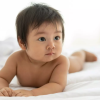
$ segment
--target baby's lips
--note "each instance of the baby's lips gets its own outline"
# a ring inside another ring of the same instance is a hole
[[[51,55],[55,53],[52,52],[45,55]]]

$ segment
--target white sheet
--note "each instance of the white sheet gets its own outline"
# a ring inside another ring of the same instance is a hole
[[[100,49],[99,47],[91,50],[92,51],[98,56],[98,61],[90,63],[89,62],[84,64],[84,67],[82,71],[70,74],[68,74],[67,80],[67,84],[64,90],[64,92],[52,94],[46,95],[42,95],[34,97],[35,96],[27,97],[0,97],[0,100],[10,100],[8,99],[13,100],[11,99],[16,100],[16,99],[23,100],[32,100],[34,99],[39,100],[37,99],[42,100],[40,99],[47,100],[55,99],[59,100],[63,99],[70,100],[100,100]],[[27,87],[21,87],[19,83],[18,82],[17,78],[15,77],[12,81],[10,85],[11,88],[15,90],[18,89],[23,89],[30,90],[35,88]],[[13,52],[18,49],[19,49],[17,42],[12,38],[11,40],[11,38],[6,40],[7,41],[6,46],[7,44],[11,46],[12,45],[9,41],[12,41],[14,46],[13,47],[12,53]],[[10,54],[7,54],[0,56],[0,69],[2,68],[6,60],[11,53],[10,51]],[[6,42],[2,42],[2,46],[3,44],[4,43]]]

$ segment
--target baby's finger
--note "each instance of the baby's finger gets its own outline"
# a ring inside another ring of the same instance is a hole
[[[9,88],[5,88],[5,89],[10,97],[11,95],[12,97],[12,90]]]
[[[22,95],[22,97],[28,97],[28,95]]]
[[[1,89],[3,90],[0,90],[3,95],[5,96],[9,96],[9,95],[5,89]]]
[[[21,93],[19,93],[15,96],[22,96],[26,94],[24,94],[20,92]]]
[[[1,93],[0,91],[0,96],[5,96]]]
[[[12,94],[12,96],[16,96],[20,93],[22,93],[20,91],[16,90],[14,90]]]
[[[17,93],[14,91],[12,91],[12,96],[16,96]]]

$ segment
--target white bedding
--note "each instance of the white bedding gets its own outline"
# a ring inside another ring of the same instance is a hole
[[[84,64],[84,67],[82,71],[74,73],[68,74],[67,80],[67,84],[63,92],[59,93],[52,94],[46,95],[35,96],[27,97],[0,97],[0,100],[18,100],[16,99],[23,100],[39,100],[37,99],[42,100],[40,99],[47,100],[55,99],[59,100],[63,99],[70,100],[100,100],[100,49],[99,47],[97,48],[89,50],[93,52],[97,55],[98,59],[98,61],[90,63],[90,62]],[[12,38],[10,38],[4,41],[0,41],[0,69],[2,68],[6,60],[9,56],[10,54],[14,52],[14,51],[19,49],[19,47],[16,41],[16,39]],[[27,87],[21,87],[16,77],[15,76],[10,85],[11,88],[15,90],[18,89],[26,89],[30,90],[35,88]]]

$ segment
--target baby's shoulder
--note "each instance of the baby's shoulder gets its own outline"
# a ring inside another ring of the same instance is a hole
[[[65,55],[61,55],[52,62],[55,62],[57,64],[69,62],[68,57],[64,56]]]
[[[24,50],[21,50],[17,51],[11,54],[10,57],[11,58],[14,60],[19,61],[20,59],[20,62],[23,57],[24,57],[24,53],[25,51]]]
[[[68,60],[68,57],[64,56],[65,55],[61,55],[56,59],[59,63],[60,62]]]

